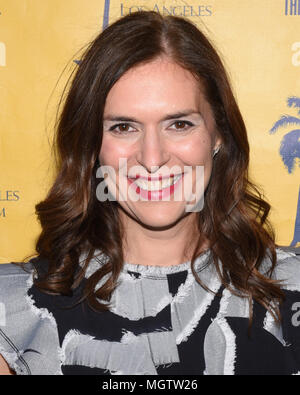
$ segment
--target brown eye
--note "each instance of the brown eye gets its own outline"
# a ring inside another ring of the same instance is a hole
[[[185,123],[181,121],[177,121],[176,123],[175,121],[176,128],[181,129],[185,127]]]
[[[175,130],[186,130],[190,128],[188,127],[194,126],[192,122],[188,121],[183,121],[180,120],[176,121],[171,125],[175,127]]]
[[[117,124],[111,127],[109,130],[120,134],[123,133],[127,133],[131,132],[130,128],[133,128],[129,125],[131,124],[123,123],[119,123],[121,124]]]
[[[129,128],[129,125],[127,124],[121,124],[118,126],[120,131],[124,132],[128,132]]]

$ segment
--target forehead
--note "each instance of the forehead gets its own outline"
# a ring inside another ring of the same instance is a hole
[[[153,61],[137,66],[129,70],[117,81],[109,92],[105,103],[104,113],[114,111],[120,112],[129,111],[140,112],[152,114],[173,110],[181,110],[184,108],[192,108],[200,110],[208,106],[203,93],[203,88],[198,80],[193,76],[193,74],[168,58],[158,58]]]

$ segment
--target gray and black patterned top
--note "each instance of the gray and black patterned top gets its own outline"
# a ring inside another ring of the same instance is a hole
[[[176,266],[157,267],[125,263],[116,289],[112,295],[110,312],[95,312],[84,302],[76,304],[84,285],[84,280],[71,296],[55,296],[40,292],[33,284],[34,273],[48,263],[39,257],[31,260],[25,267],[26,271],[14,264],[0,264],[0,352],[13,370],[22,375],[71,375],[75,374],[110,375],[118,374],[129,375],[258,375],[288,375],[300,373],[300,257],[277,248],[278,264],[273,278],[282,279],[286,299],[281,308],[282,318],[281,325],[277,324],[269,313],[257,303],[253,303],[253,325],[249,337],[248,332],[249,314],[248,301],[232,294],[222,286],[213,266],[208,264],[209,250],[198,257],[195,267],[200,279],[214,292],[208,292],[195,280],[188,261]],[[86,273],[87,278],[104,263],[103,254],[95,254]],[[267,269],[270,262],[266,257],[263,267]]]

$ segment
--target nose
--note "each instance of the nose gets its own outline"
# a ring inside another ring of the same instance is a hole
[[[164,165],[168,162],[170,158],[170,154],[168,151],[166,142],[159,132],[153,128],[149,128],[144,134],[142,139],[140,140],[139,145],[138,151],[136,157],[138,163],[146,169],[149,173],[156,172],[160,167]]]

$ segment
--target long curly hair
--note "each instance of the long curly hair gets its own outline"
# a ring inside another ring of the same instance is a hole
[[[118,202],[108,200],[101,203],[96,197],[97,180],[96,172],[100,164],[98,158],[102,141],[103,110],[108,93],[117,80],[127,71],[133,67],[152,60],[162,55],[166,55],[193,74],[204,88],[204,94],[213,111],[218,131],[222,139],[222,148],[214,159],[211,179],[205,192],[205,204],[203,210],[197,213],[198,239],[191,261],[192,271],[199,284],[210,291],[197,275],[194,269],[194,261],[199,256],[204,239],[210,241],[209,263],[215,266],[223,285],[239,296],[248,299],[250,308],[250,323],[252,319],[252,304],[254,299],[267,309],[276,320],[280,320],[279,306],[284,297],[279,284],[271,278],[276,264],[276,249],[274,232],[267,219],[270,207],[258,189],[249,179],[248,171],[249,159],[249,147],[245,125],[231,88],[229,79],[220,57],[207,37],[190,21],[183,17],[165,16],[153,11],[139,11],[118,19],[97,36],[86,48],[64,99],[62,110],[57,121],[54,143],[56,162],[56,178],[45,199],[36,205],[36,213],[42,229],[36,243],[36,253],[48,261],[48,272],[34,282],[40,290],[56,294],[68,295],[82,282],[91,259],[99,251],[107,258],[102,266],[86,279],[82,299],[87,301],[89,306],[99,311],[108,310],[111,295],[117,285],[117,281],[123,266],[123,252],[122,245],[124,232],[118,213]],[[267,255],[270,262],[269,269],[262,274],[262,264]],[[104,276],[106,280],[96,289],[97,285]],[[82,255],[86,256],[83,263],[79,262]]]

